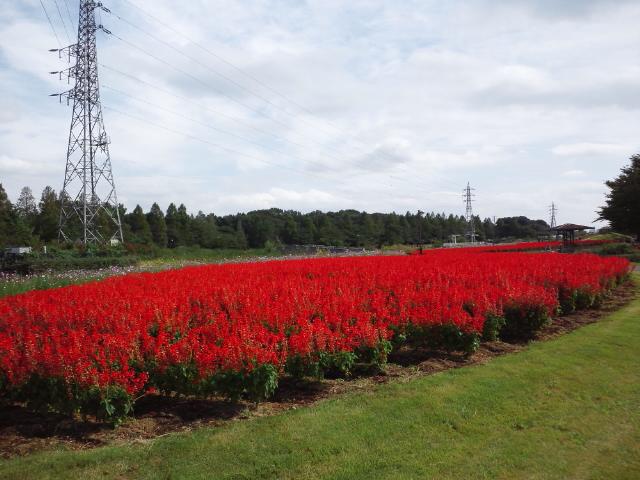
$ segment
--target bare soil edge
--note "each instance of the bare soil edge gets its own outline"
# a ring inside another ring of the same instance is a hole
[[[0,409],[0,459],[26,455],[34,452],[58,448],[80,450],[113,444],[132,443],[143,443],[174,432],[184,432],[207,426],[219,426],[229,422],[277,414],[283,411],[299,408],[345,393],[369,390],[382,383],[404,381],[455,368],[485,363],[494,357],[527,349],[527,343],[507,343],[498,341],[483,343],[475,354],[469,357],[460,354],[416,349],[403,349],[393,354],[384,372],[347,379],[327,379],[319,381],[294,382],[286,379],[281,382],[275,396],[269,401],[257,404],[246,402],[233,403],[222,400],[202,400],[152,395],[139,399],[136,405],[135,416],[116,429],[91,419],[85,421],[56,414],[36,414],[19,405]],[[636,287],[631,281],[621,286],[596,310],[586,310],[558,318],[539,332],[534,341],[546,341],[597,321],[630,302],[636,295]]]

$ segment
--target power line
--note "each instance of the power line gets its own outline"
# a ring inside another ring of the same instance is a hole
[[[72,28],[72,32],[75,31],[75,23],[72,16],[70,7],[69,2],[68,0],[64,0],[66,11],[69,19],[71,30]]]
[[[291,127],[288,124],[270,116],[263,111],[256,109],[217,89],[205,81],[199,78],[187,71],[181,68],[176,66],[171,63],[127,40],[114,33],[111,33],[112,36],[120,41],[133,48],[180,73],[205,86],[208,88],[212,88],[217,91],[221,95],[227,98],[233,102],[266,118],[269,118],[273,121],[287,128]]]
[[[115,34],[111,33],[111,35],[130,45],[146,54],[151,56],[155,59],[169,66],[179,72],[193,79],[206,86],[210,86],[206,82],[178,67],[174,66],[168,62],[125,40]],[[252,129],[282,140],[302,148],[308,149],[308,146],[273,133],[251,126],[244,122],[232,116],[206,108],[217,114],[223,116],[246,126]],[[119,74],[152,87],[158,90],[178,98],[194,103],[186,97],[174,94],[161,87],[156,86],[150,83],[114,68],[100,63],[100,65]],[[264,113],[254,109],[223,93],[224,96],[239,104],[244,107],[262,115],[266,116]],[[321,148],[326,148],[327,146],[311,139],[307,139]],[[272,118],[270,119],[290,129],[288,124]],[[338,154],[342,154],[333,148]]]
[[[240,101],[228,94],[221,92],[210,84],[189,72],[181,68],[176,66],[160,57],[112,32],[106,32],[122,42],[161,63],[190,78],[207,87],[218,91],[223,96],[237,104],[263,117],[268,118],[272,121],[288,129],[290,128],[290,125],[266,113],[262,110],[257,109],[250,106],[245,103]],[[342,153],[329,145],[324,144],[313,139],[305,136],[308,140],[321,148],[324,148],[332,150],[341,155]],[[308,148],[308,146],[297,144],[304,148]]]
[[[327,120],[319,118],[315,113],[292,99],[288,96],[280,91],[272,87],[233,63],[195,40],[189,36],[163,21],[130,0],[123,0],[142,13],[167,29],[187,40],[205,52],[219,61],[229,66],[238,72],[262,87],[277,95],[306,113],[317,119],[321,122],[327,124],[340,134],[344,136],[344,130]],[[352,141],[355,141],[366,147],[365,143],[356,138],[351,138]],[[383,151],[383,155],[388,156]],[[171,48],[176,49],[172,45]],[[136,26],[135,28],[141,29]],[[323,130],[327,133],[327,130]]]
[[[172,45],[145,30],[120,16],[112,12],[108,12],[122,21],[141,31],[150,37],[174,50],[194,62],[233,84],[252,94],[290,115],[290,113],[280,108],[272,102],[264,97],[248,89],[232,79],[224,75],[220,74],[204,63],[190,55],[186,54]],[[116,34],[111,34],[116,38],[126,44],[140,51],[146,55],[158,61],[204,85],[210,87],[208,83],[181,68],[176,66],[143,48],[138,46]],[[260,111],[222,92],[222,95],[245,108],[267,117],[264,111]],[[389,178],[415,185],[415,182],[388,174]],[[342,156],[342,153],[327,145],[311,140],[322,148],[330,148]],[[289,125],[275,118],[270,117],[272,121],[289,128]],[[309,148],[299,143],[284,138],[284,140],[303,148]],[[388,158],[392,158],[385,152],[380,150],[379,154]],[[268,134],[277,138],[278,136],[268,132]],[[127,74],[124,74],[131,78],[135,78]],[[238,120],[232,117],[234,121]],[[441,181],[447,181],[442,178]],[[452,185],[452,182],[446,182]],[[251,143],[256,143],[250,140]],[[329,156],[329,158],[336,158]]]
[[[70,45],[72,42],[72,38],[69,33],[65,22],[58,4],[57,0],[53,0],[56,7],[58,13],[66,35]]]
[[[238,82],[212,68],[198,59],[182,51],[168,42],[149,32],[139,26],[115,13],[111,12],[111,14],[121,21],[131,26],[158,42],[173,50],[186,58],[211,72],[215,75],[234,85],[240,89],[256,97],[275,108],[289,115],[294,115],[289,112],[267,98],[242,85]]]
[[[42,0],[40,0],[40,3],[42,8],[49,23],[51,29],[57,41],[59,47],[62,47],[62,44],[49,15],[46,9]]]
[[[137,116],[109,106],[104,105],[103,109],[109,110],[121,115],[154,127],[208,145],[246,158],[252,160],[277,168],[289,170],[305,176],[310,176],[318,178],[322,180],[347,186],[350,190],[353,185],[342,181],[312,172],[297,169],[289,166],[276,163],[250,155],[235,149],[227,147],[218,143],[207,140],[192,134],[180,131],[159,123],[151,121],[145,118]],[[379,192],[397,199],[397,195],[386,192]],[[391,189],[391,186],[384,184],[378,184]]]
[[[220,111],[211,108],[194,101],[188,97],[174,93],[164,88],[120,70],[106,64],[100,63],[100,66],[120,75],[125,77],[173,97],[188,102],[212,113],[238,123],[238,124],[262,134],[268,135],[273,137],[303,148],[307,148],[307,146],[285,138],[281,136],[260,128],[254,126],[238,118]]]
[[[158,19],[129,0],[124,0],[129,4],[154,20],[161,25],[186,39],[206,52],[215,58],[223,62],[267,89],[287,100],[316,118],[329,124],[338,132],[344,136],[343,130],[325,120],[320,119],[314,114],[304,107],[291,100],[285,95],[270,87],[231,62],[223,58],[176,29]],[[227,76],[222,74],[203,63],[198,59],[185,53],[169,43],[130,21],[110,11],[110,13],[120,20],[175,51],[218,76],[269,104],[286,114],[298,118],[304,122],[310,124],[306,119],[300,118],[279,106],[263,96],[244,86]],[[337,150],[329,146],[313,141],[315,143],[323,148],[328,148],[340,154]],[[368,145],[358,139],[352,138],[350,140],[358,143],[368,149]],[[247,108],[256,111],[256,110],[226,95],[225,96]],[[271,119],[287,127],[288,125],[275,119],[270,115]],[[387,158],[391,158],[386,152],[382,151],[380,153]],[[264,112],[257,112],[265,117]],[[168,62],[162,62],[168,65]]]
[[[291,154],[283,150],[267,146],[259,142],[235,133],[215,126],[208,123],[204,122],[154,103],[144,99],[133,96],[113,87],[106,85],[102,85],[102,87],[138,102],[146,104],[152,107],[179,117],[201,125],[205,127],[236,138],[252,144],[264,149],[272,151],[276,153],[292,156]],[[324,165],[296,156],[296,158],[316,167],[326,168]]]
[[[231,153],[278,168],[281,168],[289,170],[305,175],[318,177],[326,181],[327,179],[311,172],[307,172],[284,165],[271,162],[245,153],[235,149],[224,146],[218,143],[213,142],[188,133],[183,132],[174,129],[122,111],[112,107],[104,106],[103,108],[144,123],[169,132],[200,142]]]
[[[157,109],[198,124],[205,127],[247,142],[262,148],[300,160],[313,166],[325,169],[325,165],[293,155],[284,150],[271,147],[257,141],[224,129],[215,126],[211,124],[194,118],[184,114],[149,101],[129,94],[119,89],[103,84],[102,87],[111,91],[140,103],[145,104]],[[427,188],[423,186],[409,180],[392,175],[388,175],[391,179],[404,182],[418,188]],[[341,161],[338,158],[322,154],[327,158],[334,160]],[[306,148],[306,146],[301,144],[295,144],[295,145]],[[283,137],[279,137],[286,141],[288,140]],[[111,67],[105,67],[111,70]]]
[[[185,70],[175,66],[169,62],[128,41],[113,33],[111,35],[138,50],[160,62],[193,79],[206,86],[210,86],[207,83]],[[120,71],[110,66],[104,66],[108,69],[120,74],[151,86],[159,90],[166,92],[166,89],[163,89],[131,75]],[[309,148],[307,145],[301,144],[277,135],[267,132],[269,135],[280,138],[301,148]],[[250,107],[228,95],[223,93],[224,96],[241,105],[265,116],[265,114]],[[308,139],[322,148],[326,148],[327,146],[321,143]],[[283,125],[288,128],[290,126],[285,123],[272,118],[271,119]],[[396,177],[396,180],[410,182],[407,180]],[[227,118],[231,118],[235,121],[239,121],[233,117],[225,115]],[[329,157],[339,161],[336,157],[329,156]],[[186,99],[186,97],[181,98]],[[177,96],[172,94],[170,95]]]
[[[204,46],[189,36],[169,25],[129,0],[123,0],[159,24],[176,34],[184,38],[205,52],[219,61],[229,66],[262,87],[277,95],[311,116],[318,118],[316,114],[298,103],[283,93],[270,86],[223,57]],[[343,134],[342,130],[335,126],[325,120],[321,120],[330,124],[333,128]]]
[[[246,158],[255,161],[280,169],[284,169],[309,177],[315,177],[325,181],[329,181],[336,184],[340,184],[347,187],[349,192],[353,192],[352,188],[352,184],[331,178],[312,172],[301,170],[288,166],[276,163],[250,155],[235,149],[224,146],[218,143],[207,140],[189,133],[183,132],[132,114],[123,111],[106,105],[102,108],[108,110],[159,129],[205,144]],[[378,192],[378,193],[397,200],[397,195],[389,192]],[[388,188],[392,188],[389,185],[379,184]]]

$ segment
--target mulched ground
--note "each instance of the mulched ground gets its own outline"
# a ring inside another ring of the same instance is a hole
[[[498,341],[483,343],[478,351],[470,357],[459,354],[421,349],[402,349],[391,356],[384,372],[375,372],[348,379],[328,379],[320,381],[304,381],[282,380],[274,398],[267,402],[256,404],[245,402],[233,403],[222,400],[201,400],[153,395],[139,399],[136,404],[135,417],[117,428],[91,420],[85,421],[56,414],[35,414],[18,405],[0,409],[0,457],[9,458],[51,448],[86,449],[116,443],[143,443],[174,432],[188,431],[205,426],[219,426],[228,422],[276,414],[286,410],[299,408],[341,394],[372,389],[375,385],[392,381],[402,381],[455,368],[484,363],[497,356],[524,350],[528,343],[507,343]],[[537,335],[536,342],[554,338],[596,321],[631,301],[637,293],[631,283],[622,286],[597,310],[588,310],[558,318]]]

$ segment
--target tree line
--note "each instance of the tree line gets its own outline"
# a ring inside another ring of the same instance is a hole
[[[146,213],[139,204],[130,212],[121,204],[120,215],[126,243],[163,247],[196,246],[207,248],[261,248],[268,244],[301,245],[325,245],[359,247],[380,247],[384,245],[446,242],[454,235],[464,235],[468,227],[464,216],[441,213],[408,212],[404,214],[392,213],[371,213],[349,210],[334,212],[315,211],[308,213],[274,208],[221,216],[210,213],[189,213],[184,205],[171,203],[165,211],[155,202]],[[46,186],[37,202],[30,188],[24,187],[14,205],[0,183],[0,245],[36,245],[57,242],[60,200],[54,189]],[[542,220],[530,220],[526,217],[499,218],[495,223],[489,218],[473,217],[478,240],[493,240],[505,238],[534,238],[548,233],[549,226]]]

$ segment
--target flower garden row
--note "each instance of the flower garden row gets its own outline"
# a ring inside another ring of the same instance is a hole
[[[218,395],[264,399],[273,393],[281,375],[320,376],[328,372],[347,374],[356,363],[383,364],[390,350],[406,343],[473,352],[483,340],[531,335],[554,315],[597,305],[608,292],[628,276],[629,262],[618,258],[603,258],[588,254],[565,255],[553,253],[475,253],[471,251],[441,250],[417,256],[331,258],[192,267],[158,273],[132,274],[77,286],[28,293],[0,299],[0,400],[26,402],[32,407],[67,412],[86,412],[116,421],[129,413],[136,397],[150,390],[200,396]]]
[[[461,247],[464,248],[472,248],[476,251],[489,252],[513,252],[538,251],[556,249],[563,245],[562,241],[556,241],[527,242],[523,242],[508,244],[502,244],[473,247]],[[581,247],[591,247],[614,243],[619,241],[607,239],[597,239],[593,240],[587,239],[582,240],[575,240],[574,245]]]

